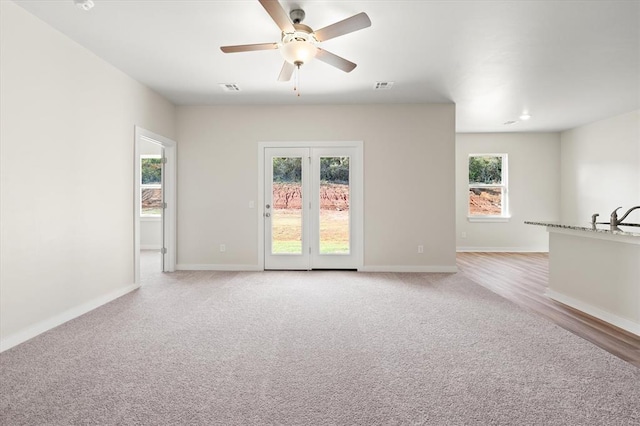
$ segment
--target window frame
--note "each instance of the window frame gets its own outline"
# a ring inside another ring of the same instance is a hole
[[[466,169],[467,183],[467,194],[466,198],[467,210],[467,217],[469,222],[508,222],[511,217],[509,210],[508,166],[508,153],[470,153],[467,157]],[[469,180],[469,162],[472,157],[501,157],[501,184],[472,184]],[[500,189],[502,194],[501,213],[494,215],[472,215],[470,210],[469,193],[473,188],[484,189]]]
[[[162,159],[162,155],[158,154],[141,154],[139,158],[140,166],[140,174],[138,178],[140,185],[140,218],[147,220],[160,219],[162,216],[162,214],[144,214],[142,206],[142,194],[144,189],[162,189],[162,183],[158,184],[143,184],[142,179],[143,159]]]

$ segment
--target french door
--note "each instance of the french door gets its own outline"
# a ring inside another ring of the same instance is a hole
[[[356,185],[356,180],[361,179],[360,156],[356,147],[331,146],[327,147],[269,147],[264,150],[264,197],[265,269],[285,269],[298,270],[321,269],[357,269],[361,262],[361,233],[359,223],[362,219],[360,185]]]

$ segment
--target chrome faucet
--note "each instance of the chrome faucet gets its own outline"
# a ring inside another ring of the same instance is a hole
[[[617,225],[626,225],[622,223],[629,214],[633,211],[637,209],[640,209],[640,206],[636,206],[631,208],[619,219],[618,218],[617,212],[621,207],[616,208],[611,214],[610,221],[611,230],[615,230],[620,231],[620,230]],[[635,224],[632,225],[635,226]]]

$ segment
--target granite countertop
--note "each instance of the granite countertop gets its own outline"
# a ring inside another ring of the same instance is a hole
[[[525,224],[567,229],[582,231],[628,236],[640,238],[640,232],[636,232],[624,230],[625,229],[632,229],[632,227],[625,227],[624,225],[620,225],[622,231],[611,230],[609,225],[596,225],[596,229],[593,229],[590,223],[580,224],[578,225],[564,224],[557,222],[529,221],[524,221]]]

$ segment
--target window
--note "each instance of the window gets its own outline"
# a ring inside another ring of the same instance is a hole
[[[468,167],[469,177],[468,216],[470,221],[495,221],[508,220],[507,161],[507,154],[471,154],[469,157]]]
[[[140,187],[141,191],[140,197],[141,201],[141,216],[148,217],[160,217],[162,213],[162,160],[160,155],[142,155],[140,159],[141,163],[141,183]]]

